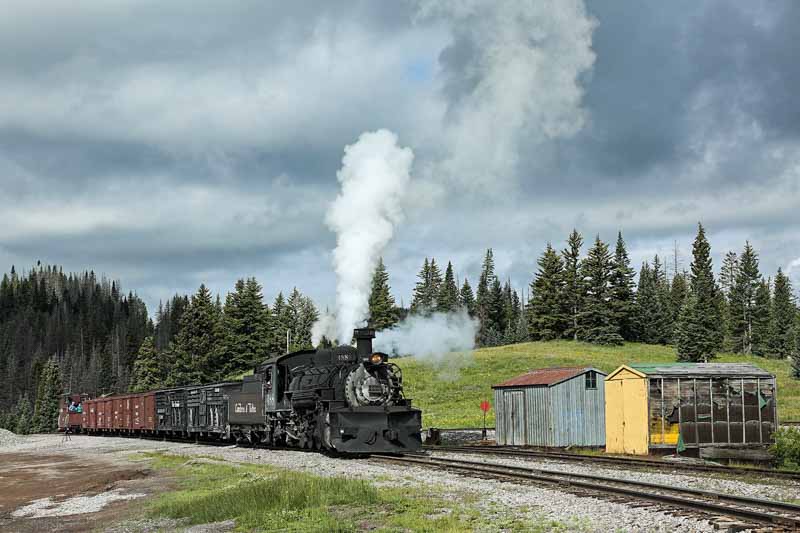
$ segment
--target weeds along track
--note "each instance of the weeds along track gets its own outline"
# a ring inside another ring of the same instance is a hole
[[[442,469],[482,478],[489,478],[507,481],[526,482],[556,486],[558,490],[565,490],[579,495],[654,503],[665,510],[698,513],[707,519],[730,518],[747,522],[739,525],[754,528],[769,526],[769,531],[800,531],[800,505],[768,500],[723,494],[696,489],[678,488],[666,485],[587,474],[580,474],[492,463],[451,459],[439,459],[416,455],[395,456],[373,455],[373,459],[379,461]]]
[[[590,464],[601,464],[627,468],[645,469],[644,468],[691,472],[712,472],[734,476],[753,475],[792,480],[800,482],[800,473],[766,468],[735,467],[722,465],[706,464],[694,464],[664,461],[653,459],[642,459],[612,456],[585,455],[573,453],[522,449],[511,447],[481,446],[424,446],[425,450],[433,452],[468,453],[472,454],[504,456],[518,458],[543,459]]]

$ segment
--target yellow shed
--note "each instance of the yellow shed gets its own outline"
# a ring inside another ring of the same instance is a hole
[[[607,453],[648,454],[651,449],[718,448],[748,448],[765,446],[773,442],[772,434],[777,426],[777,409],[775,376],[753,365],[738,363],[645,363],[620,366],[605,378],[606,449]]]
[[[647,454],[649,449],[648,442],[647,409],[647,382],[646,375],[627,366],[623,365],[606,377],[605,382],[606,447],[606,453],[612,453]]]

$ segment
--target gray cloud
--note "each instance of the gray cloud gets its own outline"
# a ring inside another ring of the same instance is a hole
[[[239,3],[221,8],[217,2],[157,2],[73,3],[67,8],[10,2],[15,16],[0,18],[0,265],[23,267],[38,260],[107,272],[154,303],[177,291],[191,291],[203,280],[218,292],[228,290],[237,276],[258,275],[269,297],[296,284],[324,304],[333,302],[335,281],[329,263],[334,239],[323,223],[324,212],[336,193],[343,148],[363,131],[389,127],[414,151],[417,194],[385,257],[396,293],[407,301],[423,256],[452,259],[460,276],[475,281],[484,248],[495,247],[499,272],[520,286],[527,283],[546,241],[560,247],[572,226],[611,241],[622,228],[636,263],[679,242],[686,267],[697,220],[707,224],[716,258],[750,239],[762,255],[763,271],[790,267],[796,286],[800,286],[800,218],[800,101],[794,97],[800,78],[794,47],[800,36],[800,8],[795,2],[586,2],[539,3],[463,1],[443,2],[351,2]]]

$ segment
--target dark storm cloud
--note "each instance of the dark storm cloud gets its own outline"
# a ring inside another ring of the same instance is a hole
[[[495,247],[499,273],[519,286],[527,283],[546,241],[560,249],[569,230],[577,226],[590,242],[596,233],[611,242],[622,228],[636,263],[656,253],[664,255],[678,239],[686,265],[697,220],[707,223],[717,257],[750,239],[762,253],[762,268],[769,273],[800,258],[800,225],[795,214],[800,198],[800,68],[795,49],[800,37],[800,6],[795,2],[588,2],[585,9],[595,26],[587,25],[580,3],[562,2],[554,12],[516,3],[420,2],[242,2],[221,7],[217,2],[133,2],[39,6],[15,1],[6,7],[15,17],[0,17],[0,203],[5,223],[0,233],[0,263],[26,266],[38,259],[76,269],[104,270],[153,302],[205,282],[223,292],[241,275],[259,275],[269,295],[296,284],[326,303],[332,303],[333,285],[329,254],[334,238],[322,223],[328,203],[335,195],[343,148],[365,130],[389,127],[415,152],[417,181],[436,178],[441,159],[460,162],[451,168],[467,171],[496,153],[517,158],[508,171],[475,183],[451,181],[445,195],[426,198],[424,186],[386,253],[395,293],[408,296],[423,256],[452,259],[460,275],[475,280],[485,247]],[[485,54],[487,45],[502,48],[518,36],[514,25],[493,30],[505,13],[520,9],[543,28],[529,44],[538,50],[546,83],[533,82],[531,94],[515,92],[515,70],[493,80],[503,65]],[[550,100],[571,87],[553,56],[572,66],[583,94],[576,100]],[[555,135],[543,125],[548,122],[565,127]],[[528,108],[519,118],[509,101]],[[489,195],[493,180],[505,195]],[[420,6],[436,13],[420,17]]]

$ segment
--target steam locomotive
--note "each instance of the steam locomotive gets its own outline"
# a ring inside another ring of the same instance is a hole
[[[322,450],[346,454],[395,453],[415,451],[421,447],[421,410],[411,407],[411,400],[404,398],[401,369],[388,360],[387,354],[372,351],[373,329],[354,329],[356,345],[314,350],[303,350],[267,359],[242,381],[180,387],[138,394],[130,394],[88,399],[74,395],[68,396],[59,418],[59,428],[93,434],[109,433],[187,437]]]

